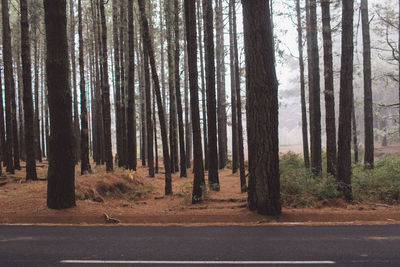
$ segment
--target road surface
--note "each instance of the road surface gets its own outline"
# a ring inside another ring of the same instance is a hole
[[[257,227],[231,226],[184,227],[178,226],[153,227],[147,226],[0,226],[0,266],[130,266],[233,266],[297,266],[400,266],[400,225],[388,225],[386,226],[261,226]]]

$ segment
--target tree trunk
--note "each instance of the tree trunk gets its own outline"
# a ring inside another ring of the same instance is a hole
[[[164,162],[165,176],[165,195],[172,195],[172,184],[168,146],[167,132],[166,128],[164,110],[162,104],[160,85],[155,61],[153,45],[152,41],[150,38],[149,27],[145,12],[145,7],[144,0],[138,0],[139,8],[139,12],[141,17],[142,29],[143,27],[142,34],[143,42],[147,47],[149,54],[150,63],[155,92],[156,94],[158,110],[159,119],[161,130],[162,141]]]
[[[179,53],[180,55],[179,32],[179,12],[180,8],[178,0],[174,0],[174,23],[175,45],[175,52],[174,56],[175,66],[175,72],[174,70],[175,78],[176,102],[177,107],[179,135],[180,167],[180,177],[187,177],[186,164],[185,141],[183,119],[182,100],[181,96],[180,81],[180,77],[179,62],[180,58]]]
[[[238,141],[238,150],[239,162],[240,174],[241,192],[243,193],[247,191],[246,184],[245,172],[244,157],[243,138],[244,132],[243,134],[242,117],[242,109],[240,87],[240,82],[239,63],[237,38],[236,17],[236,11],[234,8],[233,13],[233,33],[234,51],[235,73],[235,79],[236,101],[238,110],[237,111],[237,119]]]
[[[18,124],[19,130],[19,146],[20,156],[21,160],[26,161],[26,154],[25,139],[24,118],[23,91],[23,75],[20,54],[22,58],[22,53],[20,49],[22,45],[20,44],[19,48],[18,49],[18,53],[16,59],[18,78],[18,118],[19,126]],[[28,27],[29,29],[29,24]]]
[[[215,20],[216,28],[216,51],[217,73],[217,98],[218,106],[217,104],[218,142],[219,169],[223,169],[226,165],[227,157],[227,125],[226,102],[225,73],[225,60],[224,37],[223,8],[221,0],[215,0],[215,10],[216,16]]]
[[[201,201],[202,193],[202,184],[204,184],[204,173],[202,153],[200,118],[199,111],[198,88],[197,54],[196,25],[196,13],[195,0],[184,0],[185,18],[187,47],[188,57],[189,78],[190,88],[190,100],[192,124],[194,160],[194,176],[192,198],[192,204],[198,203]]]
[[[343,194],[344,198],[348,201],[352,201],[351,176],[352,172],[351,167],[351,132],[353,88],[353,51],[354,47],[353,40],[353,28],[354,0],[343,0],[342,3],[343,7],[342,12],[342,49],[341,64],[340,87],[340,98],[339,121],[338,150],[338,171],[337,175],[338,181],[343,184],[339,188]]]
[[[320,99],[320,88],[319,65],[319,55],[317,31],[317,23],[316,0],[306,0],[308,3],[308,22],[307,41],[309,44],[308,58],[309,70],[308,74],[309,78],[310,118],[311,153],[311,164],[312,170],[315,175],[319,175],[322,169],[321,148],[321,122]]]
[[[37,180],[36,165],[34,147],[33,119],[33,110],[32,87],[31,59],[30,43],[29,26],[28,7],[27,0],[20,0],[21,24],[21,57],[22,61],[23,81],[23,97],[24,113],[25,135],[26,164],[26,180]]]
[[[71,62],[72,76],[73,98],[73,116],[74,130],[75,144],[74,142],[75,148],[75,163],[77,164],[80,159],[80,133],[79,124],[78,103],[78,99],[76,76],[76,68],[75,45],[75,21],[74,4],[74,0],[69,0],[70,16],[70,44]]]
[[[203,135],[204,157],[204,166],[205,170],[208,170],[208,140],[207,121],[206,98],[206,93],[205,78],[204,71],[203,48],[203,42],[201,24],[202,20],[200,14],[200,1],[197,1],[197,9],[198,31],[198,39],[199,45],[200,63],[201,85],[202,101],[202,108],[203,130]]]
[[[203,10],[204,32],[205,55],[206,77],[207,109],[208,131],[208,158],[209,162],[208,179],[209,185],[211,190],[219,191],[220,189],[218,173],[218,162],[217,139],[216,112],[215,82],[215,69],[214,54],[213,25],[213,19],[212,0],[202,0]]]
[[[188,100],[189,94],[189,88],[188,81],[189,83],[188,68],[187,49],[187,45],[186,38],[184,38],[184,45],[185,43],[184,50],[184,94],[185,112],[185,130],[186,158],[186,168],[191,168],[192,150],[192,140],[191,123],[191,119],[189,119],[189,98]]]
[[[156,115],[156,103],[154,90],[152,95],[153,107],[153,116],[154,134],[154,142],[155,160],[155,168],[154,172],[157,173],[159,173],[159,168],[158,149],[158,145],[157,130]]]
[[[248,203],[250,210],[257,210],[260,214],[273,215],[277,215],[281,214],[280,191],[279,156],[278,121],[278,84],[275,71],[271,21],[270,16],[269,3],[263,0],[244,1],[242,1],[243,9],[244,33],[244,42],[246,61],[247,122],[249,150],[249,182]]]
[[[4,116],[4,111],[3,104],[1,104],[0,107],[0,135],[1,155],[1,159],[3,162],[3,166],[6,166],[7,158],[7,145],[5,137],[5,133]],[[0,90],[0,103],[3,103],[3,90]],[[4,88],[2,87],[1,78],[0,79],[0,88]],[[1,166],[1,161],[0,164],[0,174],[2,173]],[[1,69],[0,71],[0,78],[1,76]]]
[[[34,5],[34,12],[32,20],[33,27],[34,41],[34,70],[35,74],[34,85],[34,95],[35,97],[34,101],[35,106],[34,117],[35,144],[35,148],[36,158],[39,162],[42,162],[42,155],[40,143],[40,129],[39,124],[40,126],[39,109],[39,51],[38,47],[39,41],[39,37],[37,33],[37,29],[39,28],[38,7],[36,2]]]
[[[232,139],[232,173],[236,173],[238,168],[238,141],[237,118],[237,111],[236,102],[237,104],[236,98],[237,98],[236,94],[235,65],[235,54],[234,39],[235,37],[233,31],[233,13],[236,7],[234,0],[230,0],[229,7],[229,22],[230,44],[230,65],[231,87],[231,105]]]
[[[91,168],[89,158],[89,153],[88,122],[88,116],[86,99],[85,80],[84,55],[83,42],[83,38],[82,27],[83,29],[82,20],[82,11],[81,0],[78,0],[78,24],[79,46],[79,57],[80,79],[80,90],[81,112],[81,134],[80,139],[81,143],[81,147],[80,151],[81,153],[80,157],[81,161],[81,174],[84,174],[86,172],[91,172]]]
[[[361,0],[361,17],[362,25],[363,47],[363,65],[364,87],[364,128],[365,136],[364,147],[365,145],[364,163],[367,168],[374,168],[374,149],[373,116],[373,101],[372,92],[371,69],[371,53],[370,34],[369,25],[368,4],[368,0]],[[399,9],[400,7],[400,0],[399,2]],[[400,70],[400,64],[399,67]]]
[[[325,88],[324,92],[325,98],[326,120],[326,142],[327,164],[327,172],[332,175],[336,175],[336,165],[337,161],[336,154],[336,130],[335,107],[333,73],[332,44],[330,16],[330,0],[322,0],[321,3],[322,15],[323,31],[323,35],[324,43],[323,41],[324,53],[324,66]]]
[[[129,55],[128,88],[128,97],[127,120],[127,141],[128,149],[127,147],[128,155],[128,168],[131,170],[136,170],[137,164],[137,154],[136,131],[136,127],[135,104],[135,90],[134,69],[135,65],[134,60],[134,29],[133,6],[133,1],[128,1],[128,37]]]
[[[357,133],[357,126],[355,110],[354,94],[353,93],[352,106],[352,130],[353,144],[354,156],[354,160],[355,164],[358,164],[359,160],[358,140]]]
[[[170,141],[171,161],[171,168],[172,174],[179,170],[178,161],[177,121],[176,98],[176,91],[174,88],[176,84],[174,83],[175,77],[174,55],[173,50],[174,50],[172,38],[173,33],[172,32],[173,19],[172,16],[173,11],[172,8],[172,0],[165,0],[165,10],[166,32],[167,46],[168,68],[168,76],[169,98],[170,115],[169,122],[169,137]]]
[[[102,29],[102,54],[103,78],[102,102],[103,106],[103,113],[104,135],[104,145],[106,168],[107,171],[113,171],[113,157],[112,153],[111,132],[111,125],[110,102],[110,88],[108,80],[108,65],[107,58],[108,60],[107,51],[107,29],[105,15],[104,4],[104,0],[100,0],[100,14]]]
[[[6,171],[14,174],[13,153],[13,122],[15,122],[13,115],[12,108],[13,110],[12,97],[13,93],[11,92],[15,90],[14,78],[13,75],[11,41],[11,33],[9,21],[9,15],[8,0],[2,0],[2,16],[3,38],[3,54],[4,70],[5,92],[6,119],[6,134],[7,138],[6,141],[5,162],[7,167]]]
[[[150,80],[149,59],[148,51],[147,47],[143,44],[143,50],[144,56],[143,60],[144,66],[145,88],[146,114],[146,123],[147,135],[146,133],[147,141],[147,155],[149,174],[150,177],[154,177],[154,165],[153,142],[153,127],[151,109],[151,87]]]
[[[300,0],[296,0],[297,25],[298,39],[299,60],[300,76],[300,93],[301,101],[302,123],[302,132],[303,154],[305,166],[306,168],[310,168],[309,154],[308,135],[307,115],[307,111],[305,95],[305,87],[304,66],[303,45],[302,22],[301,15]]]
[[[72,107],[71,90],[69,86],[69,79],[70,71],[68,61],[67,22],[66,9],[66,0],[44,0],[45,21],[47,52],[47,62],[46,66],[48,95],[50,112],[51,128],[49,161],[47,195],[47,207],[54,209],[60,209],[69,208],[75,206],[74,165],[74,161],[72,113]]]
[[[119,157],[119,165],[120,163],[122,168],[127,166],[126,162],[127,152],[128,154],[127,147],[127,139],[126,116],[126,109],[127,111],[126,102],[126,86],[127,82],[126,81],[125,68],[125,64],[129,59],[125,49],[126,45],[126,31],[127,19],[125,10],[126,8],[126,1],[120,1],[120,19],[121,17],[120,26],[120,50],[119,48],[120,56],[120,62],[121,66],[120,71],[120,80],[121,78],[120,87],[121,92],[120,111],[120,125],[121,127],[120,132],[120,137],[121,149]]]

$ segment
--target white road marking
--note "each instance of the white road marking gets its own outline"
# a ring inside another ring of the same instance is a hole
[[[128,260],[61,260],[60,263],[69,264],[161,264],[190,265],[201,265],[199,264],[206,265],[293,265],[316,264],[335,264],[335,261],[150,261]]]

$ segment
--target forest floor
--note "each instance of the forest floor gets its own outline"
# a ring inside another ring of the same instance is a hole
[[[51,210],[46,207],[46,181],[24,182],[25,173],[23,165],[21,170],[12,175],[8,174],[0,179],[0,224],[76,224],[87,225],[112,223],[127,224],[138,224],[169,225],[173,224],[194,225],[214,224],[219,225],[245,225],[280,224],[296,225],[300,224],[311,225],[340,224],[400,224],[400,206],[375,203],[349,204],[339,200],[328,206],[322,203],[313,208],[291,208],[283,207],[282,215],[278,217],[266,217],[250,211],[246,208],[246,200],[247,194],[240,193],[239,176],[228,169],[220,170],[220,176],[221,191],[217,192],[208,190],[204,193],[204,200],[201,204],[191,205],[191,191],[193,176],[192,172],[188,169],[188,178],[180,178],[178,173],[172,175],[173,196],[164,196],[164,173],[159,173],[153,178],[148,177],[148,169],[140,166],[136,172],[118,169],[111,173],[106,173],[103,167],[94,167],[91,174],[80,175],[78,166],[76,170],[76,207],[65,210]],[[400,153],[400,146],[395,145],[388,148],[379,148],[376,152],[385,154]],[[38,176],[45,178],[47,171],[47,161],[37,165]]]

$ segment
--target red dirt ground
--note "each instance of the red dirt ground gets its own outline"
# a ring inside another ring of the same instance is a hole
[[[104,224],[112,221],[105,219],[105,214],[109,217],[116,219],[120,224],[145,224],[168,225],[174,224],[193,225],[205,225],[209,224],[230,225],[234,224],[247,225],[272,224],[286,224],[290,225],[303,224],[309,225],[320,224],[396,224],[400,223],[400,207],[377,204],[348,205],[338,202],[337,207],[329,207],[294,209],[284,208],[281,217],[268,217],[246,210],[246,194],[240,194],[239,176],[231,174],[231,170],[225,169],[220,172],[221,192],[206,191],[203,203],[195,205],[190,204],[193,175],[188,169],[189,178],[179,178],[179,174],[173,174],[173,196],[164,196],[164,174],[157,174],[155,178],[148,178],[146,168],[139,167],[136,173],[118,169],[112,173],[106,173],[102,167],[95,167],[92,174],[80,175],[77,166],[76,179],[76,187],[77,203],[76,207],[65,210],[51,210],[46,207],[46,181],[25,182],[23,178],[25,174],[24,169],[6,177],[0,181],[0,224]],[[38,177],[46,177],[47,163],[38,165]],[[389,147],[391,154],[400,152],[400,147]],[[388,153],[383,149],[380,153]]]

